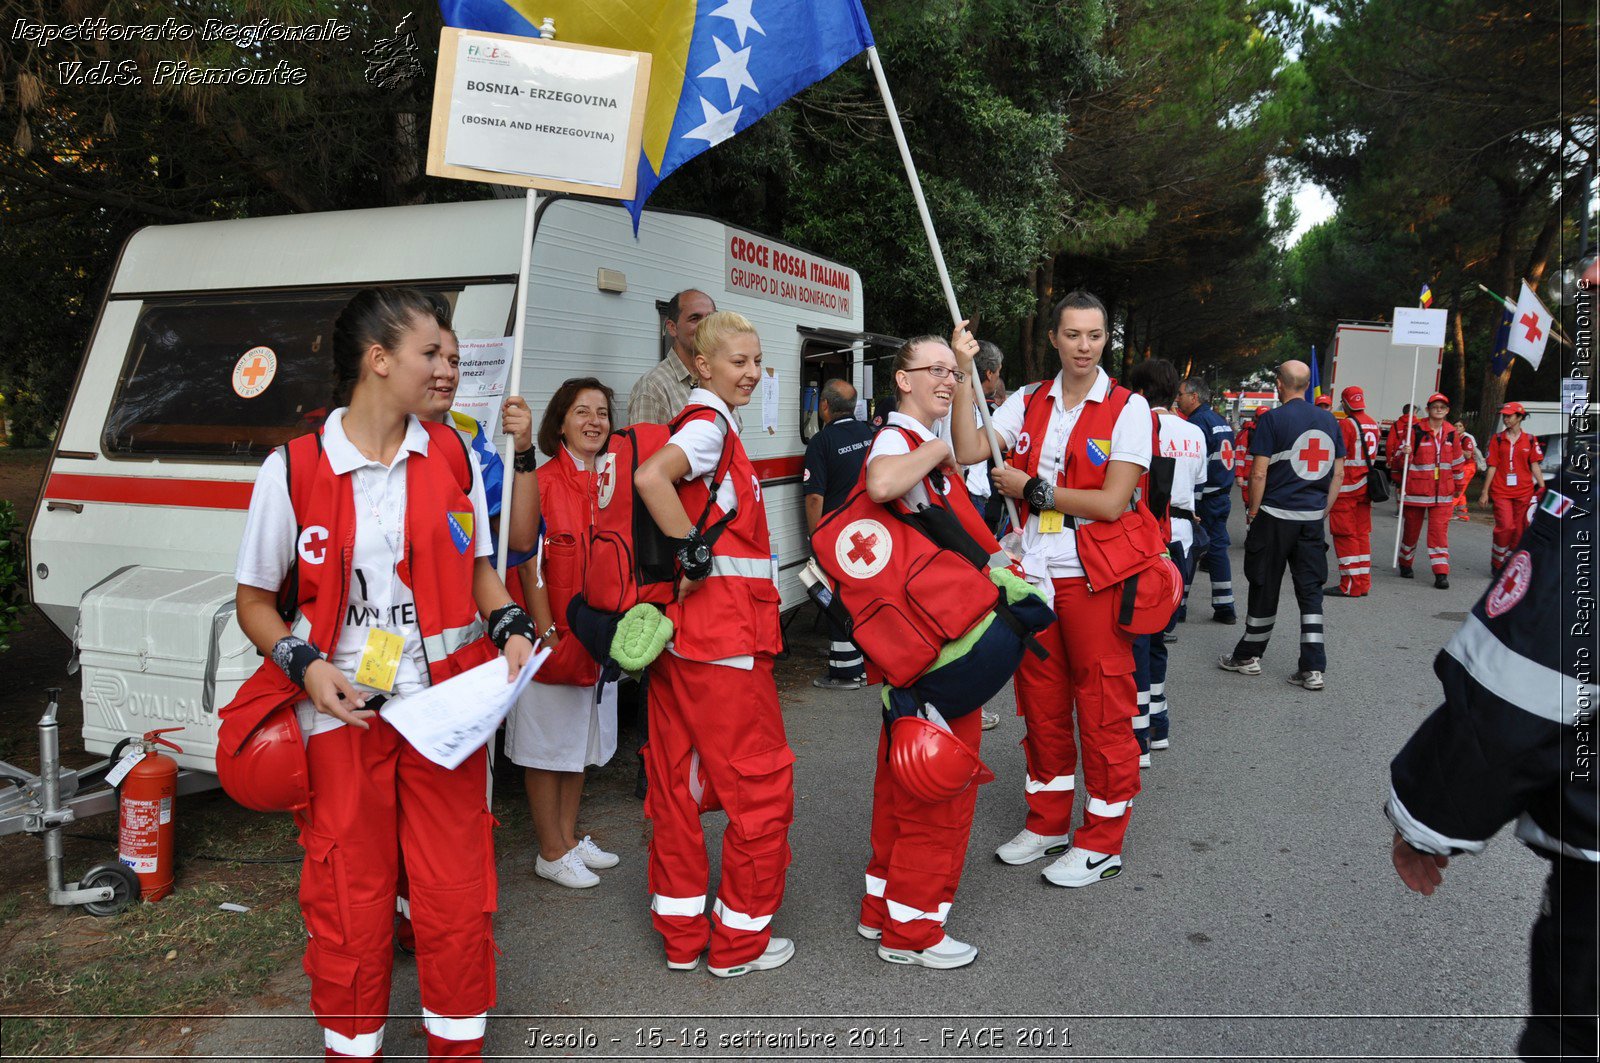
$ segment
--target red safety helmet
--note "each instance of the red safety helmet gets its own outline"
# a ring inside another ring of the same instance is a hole
[[[225,792],[238,803],[253,810],[267,812],[297,812],[309,806],[311,796],[308,763],[297,714],[293,705],[287,705],[270,712],[236,750],[231,750],[227,743],[219,742],[215,754],[216,774]]]
[[[1341,400],[1350,410],[1364,411],[1365,407],[1364,391],[1358,386],[1345,387],[1341,393]]]
[[[1428,397],[1425,407],[1438,402],[1444,403],[1448,408],[1451,402],[1446,395],[1441,392],[1435,392]]]
[[[889,763],[896,781],[907,791],[922,801],[933,803],[954,799],[973,785],[980,785],[994,780],[995,776],[973,750],[949,731],[920,716],[909,715],[896,718],[891,726]]]
[[[1502,416],[1517,415],[1526,417],[1527,412],[1525,407],[1520,402],[1512,401],[1504,404],[1500,412]]]
[[[1332,397],[1329,395],[1319,395],[1314,400],[1314,405],[1320,408],[1329,409],[1332,407]]]

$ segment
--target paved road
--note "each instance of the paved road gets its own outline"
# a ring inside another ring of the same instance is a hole
[[[1008,698],[982,752],[1000,778],[981,793],[963,882],[948,929],[982,949],[976,964],[953,973],[889,967],[855,933],[877,717],[871,692],[831,694],[804,687],[785,696],[784,713],[798,761],[794,861],[776,931],[798,941],[797,957],[782,970],[721,982],[705,972],[668,972],[647,918],[643,824],[622,759],[592,782],[587,827],[625,859],[592,891],[568,891],[534,878],[529,840],[505,832],[500,839],[499,1006],[490,1024],[490,1051],[510,1057],[705,1058],[910,1058],[1484,1056],[1509,1054],[1526,1005],[1526,938],[1540,894],[1541,863],[1504,832],[1485,855],[1452,864],[1442,892],[1427,900],[1403,891],[1388,862],[1389,829],[1381,814],[1389,758],[1438,699],[1430,662],[1488,580],[1489,526],[1452,524],[1457,564],[1449,592],[1381,570],[1369,599],[1327,601],[1328,689],[1317,694],[1294,687],[1295,623],[1281,623],[1260,677],[1237,677],[1214,666],[1243,628],[1211,624],[1203,605],[1171,650],[1172,747],[1142,776],[1122,876],[1075,892],[1044,885],[1037,864],[1013,869],[993,860],[992,849],[1022,825],[1022,726]],[[283,980],[291,1005],[272,1017],[226,1019],[207,1028],[193,1050],[209,1054],[313,1054],[321,1038],[304,1012],[305,982],[296,970]],[[385,1048],[392,1058],[424,1051],[415,1020],[396,1017]],[[400,1017],[418,1013],[414,967],[398,964],[392,1009]],[[1396,521],[1386,505],[1375,518],[1373,555],[1387,559]]]

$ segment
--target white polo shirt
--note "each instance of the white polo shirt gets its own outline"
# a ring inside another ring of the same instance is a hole
[[[912,449],[910,442],[900,432],[883,430],[877,434],[867,458],[868,466],[875,458],[909,454]],[[896,410],[886,416],[885,427],[900,427],[913,432],[921,442],[939,438],[938,434],[915,419]],[[931,507],[931,500],[923,482],[917,482],[901,498],[913,511]]]
[[[1201,429],[1180,416],[1162,409],[1158,414],[1161,455],[1175,460],[1175,466],[1170,501],[1170,506],[1194,512],[1197,489],[1206,481],[1206,439]],[[1174,517],[1172,521],[1173,540],[1182,544],[1186,550],[1193,545],[1193,523],[1184,518]]]
[[[1050,385],[1051,412],[1044,440],[1031,440],[1029,445],[1040,448],[1037,475],[1053,485],[1065,463],[1066,445],[1087,401],[1103,401],[1110,388],[1110,377],[1097,366],[1097,377],[1084,400],[1069,410],[1062,405],[1062,377],[1059,372]],[[1023,564],[1025,572],[1034,579],[1081,578],[1085,574],[1078,557],[1075,531],[1070,528],[1048,535],[1039,534],[1037,513],[1030,513],[1023,531]],[[1152,455],[1152,425],[1149,406],[1143,396],[1131,395],[1114,425],[1108,460],[1125,461],[1148,470]],[[1015,448],[1024,426],[1025,389],[1012,393],[994,414],[991,423],[1008,449]]]
[[[396,679],[395,693],[400,696],[416,693],[430,683],[411,589],[396,577],[396,562],[403,548],[403,530],[406,513],[406,460],[411,453],[426,455],[431,438],[415,415],[408,418],[405,437],[389,466],[364,457],[341,428],[345,407],[330,413],[323,434],[323,448],[333,472],[350,477],[357,521],[348,600],[339,637],[330,662],[353,679],[370,627],[384,627],[400,633],[405,644]],[[297,549],[297,527],[281,453],[276,449],[265,459],[254,486],[236,566],[236,582],[276,593],[283,586]],[[470,497],[474,513],[473,556],[488,557],[492,551],[487,530],[489,516],[478,462],[468,460],[472,478]],[[309,699],[299,703],[302,729],[308,736],[344,725],[335,718],[316,713]],[[447,519],[444,513],[416,516],[420,519]],[[322,558],[335,557],[330,547],[323,549]]]
[[[683,451],[689,462],[690,472],[683,480],[706,479],[710,488],[709,478],[714,474],[722,455],[725,434],[723,423],[714,419],[701,419],[687,423],[671,436],[668,442]],[[712,391],[702,388],[693,388],[685,405],[703,405],[718,411],[726,418],[729,429],[738,434],[738,423],[728,406]],[[716,503],[726,514],[736,510],[737,498],[730,473],[716,488]],[[699,514],[691,514],[691,520]]]

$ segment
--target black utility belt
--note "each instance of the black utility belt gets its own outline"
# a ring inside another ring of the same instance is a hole
[[[1195,522],[1200,519],[1194,511],[1175,507],[1169,507],[1169,516],[1176,518],[1180,518]]]

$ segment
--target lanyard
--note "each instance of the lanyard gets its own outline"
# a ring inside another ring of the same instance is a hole
[[[394,602],[394,588],[398,578],[398,563],[403,544],[404,517],[406,504],[405,477],[402,476],[399,500],[400,525],[394,529],[392,535],[383,518],[381,508],[372,497],[366,478],[361,473],[371,470],[372,465],[356,471],[355,478],[367,503],[370,513],[391,553],[392,569],[388,607],[392,610]],[[390,469],[384,469],[386,484]]]

